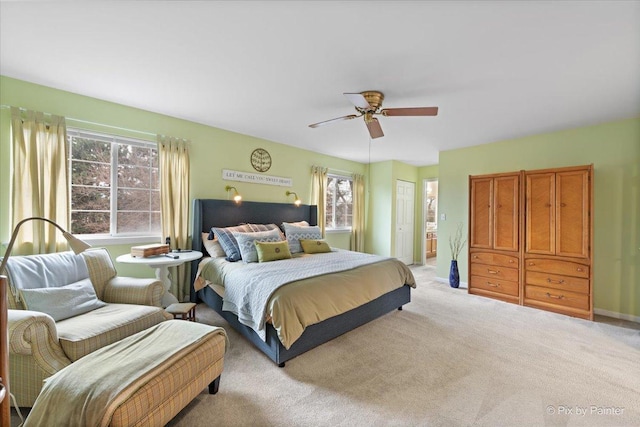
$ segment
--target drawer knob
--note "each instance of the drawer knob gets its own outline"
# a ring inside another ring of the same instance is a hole
[[[529,262],[528,266],[529,264],[529,266],[533,266],[536,264],[533,262]]]
[[[493,274],[498,274],[499,272],[500,271],[490,270],[492,269],[487,269],[488,273]]]
[[[578,272],[583,272],[584,271],[583,268],[579,267],[577,269]]]
[[[493,287],[500,287],[500,284],[496,284],[489,282],[487,282],[487,285]]]
[[[474,259],[478,259],[478,256],[476,255],[473,256]]]
[[[560,284],[564,283],[564,280],[554,280],[550,278],[547,278],[547,282],[550,283],[555,283]]]
[[[559,299],[559,300],[564,298],[564,295],[553,295],[548,292],[547,291],[546,296],[550,298]]]

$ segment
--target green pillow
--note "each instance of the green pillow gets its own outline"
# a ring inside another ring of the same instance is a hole
[[[300,239],[300,243],[304,252],[308,254],[320,253],[331,252],[331,249],[327,242],[323,240],[307,239]]]
[[[255,244],[259,262],[264,262],[273,261],[291,258],[291,254],[288,243],[287,241],[275,242],[266,242],[254,241]]]

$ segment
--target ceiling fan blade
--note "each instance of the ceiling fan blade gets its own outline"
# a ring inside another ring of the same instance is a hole
[[[379,122],[376,118],[373,118],[373,119],[366,123],[368,129],[371,137],[373,139],[381,137],[385,136],[384,135]]]
[[[348,116],[344,116],[324,121],[316,123],[309,125],[309,127],[314,128],[328,124],[341,121],[355,119],[353,118],[361,117],[357,115],[346,115]]]
[[[416,107],[414,108],[399,108],[383,109],[381,112],[382,115],[387,116],[436,116],[438,113],[438,107]]]
[[[371,109],[372,107],[371,106],[364,96],[360,93],[344,93],[344,95],[352,104],[358,108],[365,110]]]

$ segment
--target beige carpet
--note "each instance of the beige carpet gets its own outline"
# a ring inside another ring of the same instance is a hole
[[[199,321],[226,327],[231,341],[218,395],[208,395],[205,390],[168,425],[175,426],[529,426],[640,426],[640,324],[630,323],[620,326],[603,319],[590,322],[469,295],[465,289],[452,289],[448,285],[434,281],[434,268],[430,266],[412,268],[419,285],[412,293],[412,302],[401,311],[395,311],[292,360],[281,369],[236,333],[214,312],[201,304],[197,311]]]
[[[287,362],[285,368],[280,368],[227,326],[232,346],[227,354],[219,393],[214,396],[202,393],[171,422],[172,426],[467,426],[475,425],[512,426],[636,426],[640,425],[640,324],[620,326],[601,321],[590,322],[469,295],[465,289],[454,289],[435,281],[433,266],[413,267],[419,286],[412,292],[412,302],[405,307]],[[218,315],[201,305],[198,309],[198,321],[222,326],[227,325]]]

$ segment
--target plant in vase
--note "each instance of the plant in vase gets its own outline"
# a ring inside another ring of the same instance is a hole
[[[457,262],[458,257],[466,241],[463,237],[463,223],[458,223],[457,228],[455,234],[449,237],[449,242],[451,253],[452,259],[450,268],[449,281],[450,286],[454,288],[458,288],[460,281],[459,272]]]

